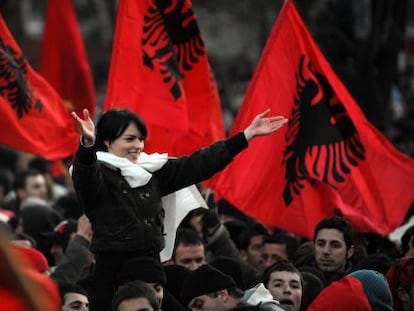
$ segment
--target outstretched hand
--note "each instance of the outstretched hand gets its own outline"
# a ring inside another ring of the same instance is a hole
[[[78,131],[81,136],[83,136],[86,141],[86,142],[94,144],[95,140],[95,126],[91,118],[88,110],[84,108],[83,113],[83,119],[82,119],[74,112],[71,113],[72,117],[74,120]]]
[[[267,110],[260,114],[256,116],[248,127],[244,131],[247,141],[249,141],[256,136],[261,136],[268,135],[276,131],[288,123],[288,119],[282,116],[270,117],[266,118],[270,111],[268,108]]]

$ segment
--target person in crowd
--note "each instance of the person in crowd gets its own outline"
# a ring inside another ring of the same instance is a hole
[[[324,288],[325,286],[323,282],[317,274],[307,271],[303,271],[299,270],[301,274],[303,282],[302,298],[301,302],[300,311],[305,311],[307,310],[309,306]]]
[[[414,310],[414,257],[410,256],[409,257],[405,257],[399,260],[392,265],[386,275],[391,291],[393,298],[394,303],[393,308],[394,311],[405,311]]]
[[[258,288],[254,288],[248,293],[247,297],[243,297],[246,292],[237,287],[232,277],[224,273],[208,264],[205,264],[200,267],[189,274],[183,284],[182,297],[183,304],[190,310],[217,311],[223,311],[230,310],[236,307],[252,305],[253,303],[260,306],[260,310],[281,310],[278,306],[277,302],[273,300],[269,292],[259,284]],[[251,303],[247,303],[248,299]]]
[[[159,301],[153,288],[144,282],[138,280],[127,283],[119,287],[115,294],[113,298],[112,305],[112,311],[159,311],[160,309]]]
[[[289,260],[293,255],[296,250],[298,243],[295,238],[291,236],[286,233],[281,231],[270,235],[268,235],[264,238],[263,242],[262,257],[264,261],[263,264],[265,268],[270,266],[280,259]]]
[[[338,280],[331,283],[318,295],[309,307],[307,311],[320,311],[324,310],[347,311],[351,310],[366,311],[393,311],[393,306],[392,295],[388,284],[383,274],[372,270],[359,270],[351,273]]]
[[[165,274],[166,274],[166,284],[165,289],[166,289],[173,295],[176,300],[181,302],[181,294],[184,281],[190,272],[188,269],[180,265],[173,264],[169,264],[167,265],[163,265]]]
[[[88,295],[87,291],[78,284],[70,283],[59,283],[59,289],[62,305],[61,311],[89,311],[89,302]]]
[[[269,291],[272,295],[274,299],[280,303],[281,308],[285,310],[296,311],[300,310],[303,292],[303,282],[301,274],[295,266],[291,262],[282,259],[276,262],[265,270],[262,277],[263,284]]]
[[[408,228],[404,233],[401,238],[401,253],[402,257],[409,257],[414,256],[414,225]]]
[[[118,275],[118,287],[135,280],[143,281],[153,288],[156,294],[160,306],[163,311],[175,311],[186,310],[166,288],[166,283],[167,281],[165,272],[162,264],[156,259],[152,257],[143,257],[137,257],[129,260],[123,264]]]
[[[324,273],[326,281],[329,283],[342,277],[351,270],[350,260],[354,252],[354,231],[352,226],[345,218],[338,216],[335,216],[326,218],[319,222],[315,229],[314,238],[314,256],[316,267]]]
[[[173,250],[171,261],[174,264],[182,266],[186,268],[191,271],[196,269],[205,263],[205,247],[203,241],[198,233],[191,229],[183,228],[178,229]]]
[[[44,234],[48,240],[52,241],[51,253],[54,257],[55,261],[55,266],[51,269],[51,273],[50,277],[58,283],[64,282],[69,283],[77,283],[84,279],[88,278],[94,262],[94,257],[89,249],[92,236],[92,232],[91,225],[88,218],[83,214],[78,220],[68,219],[61,222],[57,225],[53,231],[44,233]]]
[[[264,238],[268,235],[267,229],[261,224],[257,222],[253,222],[247,226],[245,230],[241,233],[240,238],[240,246],[239,250],[242,258],[244,260],[259,272],[257,274],[261,274],[264,269],[264,261],[262,256],[263,242]]]
[[[245,130],[226,140],[217,142],[206,148],[201,149],[188,156],[172,159],[164,155],[147,155],[143,151],[147,130],[141,118],[131,111],[120,109],[112,109],[105,112],[99,120],[96,129],[87,109],[83,110],[83,119],[73,112],[73,118],[81,137],[79,148],[74,158],[72,176],[74,187],[87,216],[91,221],[94,234],[91,247],[96,256],[96,266],[90,293],[91,310],[103,311],[108,309],[108,297],[111,297],[116,288],[116,276],[123,263],[132,258],[142,256],[152,256],[159,259],[159,254],[164,246],[163,218],[164,214],[161,197],[207,179],[227,166],[237,154],[247,147],[250,140],[258,136],[270,135],[287,123],[287,119],[280,117],[267,117],[269,110],[257,115]]]
[[[18,213],[21,209],[21,204],[29,198],[38,198],[47,201],[47,187],[46,180],[43,174],[36,170],[31,169],[27,169],[21,171],[17,173],[14,179],[12,187],[14,196],[7,199],[4,203],[4,208],[12,210]]]

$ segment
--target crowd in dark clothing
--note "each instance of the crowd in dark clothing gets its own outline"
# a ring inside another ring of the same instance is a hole
[[[0,245],[2,259],[0,265],[0,310],[111,310],[115,311],[138,310],[138,306],[144,310],[337,310],[414,310],[414,227],[407,223],[402,235],[396,239],[355,232],[350,223],[339,215],[320,220],[312,240],[307,240],[289,232],[263,225],[241,213],[223,199],[217,202],[208,197],[204,197],[209,206],[191,210],[178,226],[171,258],[163,261],[159,254],[163,246],[162,207],[155,201],[146,215],[136,228],[132,222],[130,207],[120,208],[117,213],[110,209],[113,205],[120,206],[116,193],[123,195],[132,188],[125,184],[111,164],[103,164],[105,176],[112,180],[109,188],[94,186],[105,183],[96,174],[94,149],[89,149],[87,142],[83,142],[75,159],[74,173],[75,186],[70,175],[51,176],[50,163],[43,159],[1,148],[0,160]],[[144,207],[137,198],[146,201],[156,189],[161,189],[163,195],[206,178],[226,165],[247,143],[239,136],[212,146],[193,157],[180,176],[184,180],[172,182],[169,170],[178,172],[171,162],[153,174],[158,177],[138,191],[132,191],[130,202],[135,202],[137,211]],[[189,178],[191,166],[205,166],[210,167],[196,178]],[[145,231],[140,227],[148,225],[146,218],[159,224],[155,231]],[[97,203],[108,207],[98,212],[84,209]],[[203,187],[199,184],[202,194],[208,193]],[[105,287],[109,281],[111,288]]]

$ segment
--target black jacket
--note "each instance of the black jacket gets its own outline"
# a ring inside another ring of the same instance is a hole
[[[188,156],[168,160],[164,166],[153,174],[151,179],[146,185],[132,189],[121,174],[120,170],[105,163],[97,161],[95,147],[87,148],[80,146],[74,160],[72,177],[77,195],[92,225],[93,237],[91,248],[92,252],[134,252],[138,254],[156,254],[164,248],[163,229],[164,212],[161,202],[161,197],[209,178],[215,173],[221,170],[230,163],[234,156],[247,147],[247,142],[242,132],[228,139],[217,142],[206,148],[201,149]]]

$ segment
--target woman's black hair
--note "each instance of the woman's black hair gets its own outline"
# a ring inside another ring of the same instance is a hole
[[[139,116],[132,112],[128,110],[124,109],[112,109],[107,111],[102,115],[97,124],[96,131],[96,147],[98,151],[108,151],[105,141],[112,142],[122,135],[122,134],[131,123],[135,124],[137,128],[141,134],[144,140],[147,136],[147,130],[146,126],[144,122]]]

